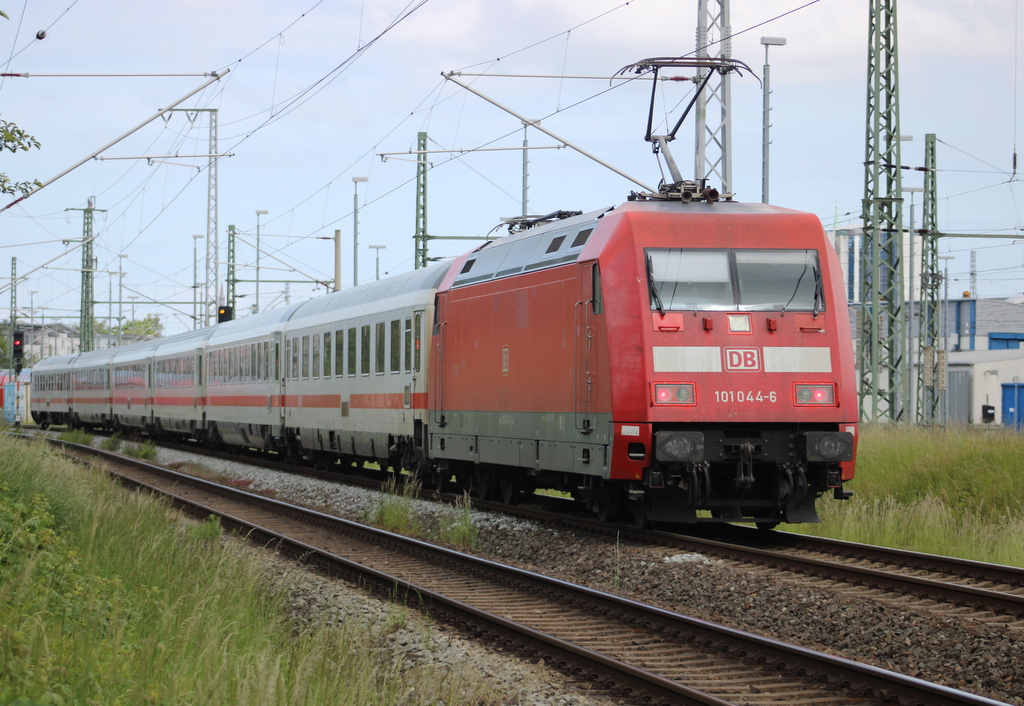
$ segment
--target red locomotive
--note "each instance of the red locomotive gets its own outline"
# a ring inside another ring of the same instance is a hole
[[[838,260],[815,216],[768,206],[636,199],[608,212],[579,216],[488,244],[456,261],[438,289],[433,332],[429,456],[445,478],[451,471],[482,496],[499,486],[506,501],[537,487],[561,487],[603,517],[629,512],[637,525],[652,520],[678,522],[751,520],[763,524],[818,521],[814,500],[829,489],[843,498],[842,483],[852,477],[857,415],[850,330]]]

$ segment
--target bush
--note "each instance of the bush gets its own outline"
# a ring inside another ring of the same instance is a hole
[[[121,448],[124,442],[123,439],[119,433],[116,433],[111,436],[102,440],[98,446],[102,449],[111,452],[118,452]]]
[[[148,440],[140,443],[131,443],[124,447],[124,454],[138,459],[148,461],[156,459],[157,451],[155,444]]]

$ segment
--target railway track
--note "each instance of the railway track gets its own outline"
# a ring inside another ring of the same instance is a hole
[[[712,536],[657,530],[639,530],[628,525],[603,523],[585,515],[567,513],[563,507],[552,509],[538,505],[520,506],[494,501],[474,500],[477,508],[635,541],[700,553],[740,565],[761,567],[774,573],[785,572],[908,596],[930,603],[921,607],[943,612],[953,609],[968,609],[974,618],[1024,628],[1024,569],[1020,568],[776,531],[766,532],[740,526],[708,528]],[[248,462],[287,472],[298,472],[330,480],[343,480],[339,473],[290,466],[259,455],[243,458]],[[343,481],[367,487],[379,487],[380,481],[362,476],[346,475]],[[238,460],[238,455],[205,451],[219,457]],[[438,497],[434,491],[424,491],[423,497]],[[454,501],[457,495],[441,494],[447,501]],[[195,450],[187,446],[174,446],[183,450]]]
[[[681,615],[336,518],[87,447],[71,447],[70,454],[106,458],[106,465],[128,483],[174,496],[175,502],[199,515],[219,514],[224,522],[262,543],[276,542],[298,555],[359,581],[375,585],[380,592],[429,609],[431,615],[519,653],[535,656],[637,702],[675,704],[751,704],[774,703],[855,704],[879,702],[906,704],[994,704],[998,702],[865,665]]]
[[[706,537],[699,530],[689,533],[655,530],[640,530],[627,525],[603,523],[591,517],[565,511],[566,503],[547,499],[554,509],[539,504],[519,505],[474,499],[477,508],[632,541],[698,553],[744,566],[755,566],[774,573],[783,571],[817,580],[827,580],[917,599],[923,609],[944,613],[954,610],[969,611],[972,619],[1024,629],[1024,569],[1000,565],[778,531],[764,532],[741,526],[710,526]],[[365,476],[313,469],[284,463],[264,454],[242,455],[181,444],[162,444],[170,448],[340,482],[378,489],[382,481]],[[454,501],[458,496],[426,490],[422,497]]]

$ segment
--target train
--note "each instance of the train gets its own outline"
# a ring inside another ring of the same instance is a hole
[[[674,198],[635,192],[621,205],[587,213],[565,212],[514,222],[507,233],[449,261],[190,332],[120,347],[42,360],[32,370],[31,405],[34,422],[137,432],[270,452],[323,467],[377,464],[382,471],[404,471],[439,489],[461,487],[476,496],[514,503],[538,489],[561,490],[604,521],[623,520],[636,524],[750,522],[760,527],[820,521],[815,502],[827,493],[846,500],[854,474],[858,424],[852,337],[840,263],[816,216],[775,206],[719,198],[697,188]]]

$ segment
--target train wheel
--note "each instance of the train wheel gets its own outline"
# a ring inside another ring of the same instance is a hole
[[[445,493],[450,490],[452,474],[450,469],[444,468],[434,469],[433,476],[434,483],[437,493]]]
[[[599,520],[604,523],[611,522],[615,520],[617,516],[617,504],[607,499],[603,499],[597,503],[596,513]]]
[[[493,494],[494,477],[490,470],[482,469],[477,469],[472,475],[470,490],[471,495],[481,500],[488,500]]]
[[[629,502],[632,513],[633,523],[636,528],[641,530],[647,528],[650,523],[648,516],[648,504],[643,500],[633,500]]]
[[[506,475],[502,480],[501,485],[502,501],[507,505],[517,505],[520,495],[520,490],[514,478]]]

